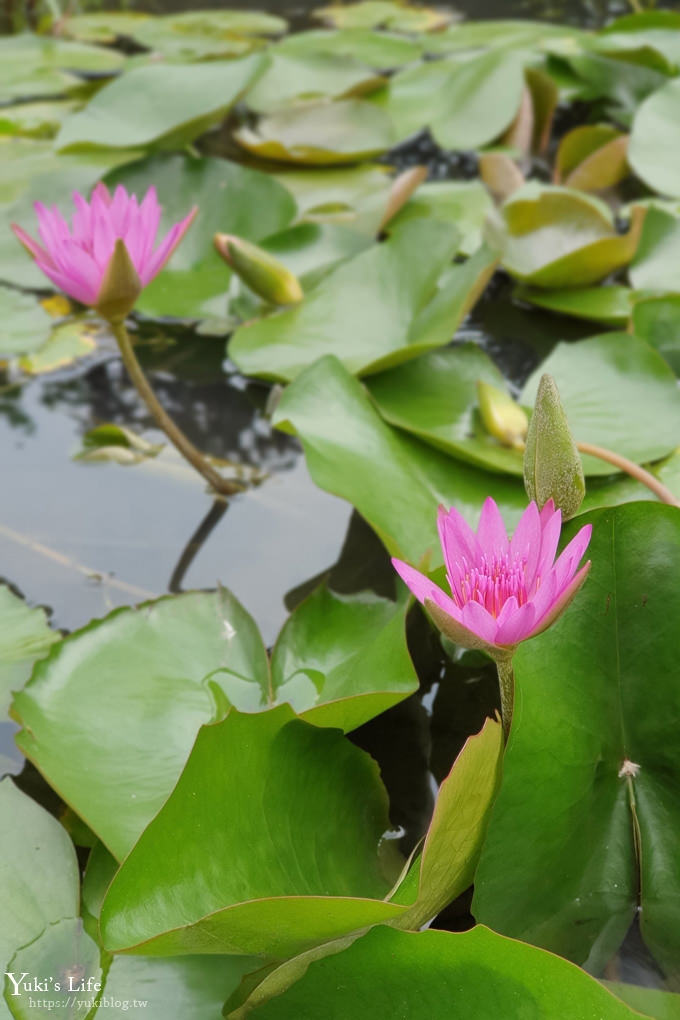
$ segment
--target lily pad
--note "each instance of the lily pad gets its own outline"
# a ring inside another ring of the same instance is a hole
[[[387,205],[392,183],[386,167],[368,164],[362,166],[321,169],[288,169],[273,176],[293,194],[298,206],[298,216],[304,221],[323,223],[337,223],[351,228],[372,239],[377,232]]]
[[[12,691],[21,689],[29,677],[35,662],[45,656],[53,643],[60,639],[60,635],[48,626],[45,613],[42,609],[30,608],[4,585],[0,585],[0,618],[2,625],[0,640],[0,715],[4,716],[9,706]]]
[[[644,217],[643,210],[635,212],[628,234],[621,235],[616,232],[608,208],[584,193],[557,188],[545,188],[531,183],[515,193],[503,206],[503,225],[496,228],[493,235],[502,252],[502,264],[511,275],[534,286],[550,288],[590,286],[630,262],[636,251]]]
[[[0,359],[6,359],[10,356],[39,350],[48,339],[52,323],[51,317],[34,296],[6,287],[0,286],[0,315],[3,325],[0,335]]]
[[[661,354],[675,372],[676,376],[680,375],[680,294],[661,298],[649,298],[636,301],[633,311],[632,323],[635,333]]]
[[[273,55],[280,54],[294,55],[317,54],[330,54],[349,57],[376,70],[385,70],[397,68],[417,60],[421,55],[422,47],[419,41],[392,33],[360,29],[324,30],[315,30],[293,33],[283,39],[270,51]]]
[[[255,129],[242,127],[233,134],[239,144],[259,157],[306,165],[330,165],[367,159],[386,151],[396,140],[391,122],[385,114],[368,102],[356,99],[348,99],[335,102],[317,102],[278,112],[259,120]]]
[[[536,1020],[540,1017],[558,1017],[562,1020],[601,1020],[633,1020],[640,1016],[581,970],[552,955],[496,934],[481,925],[461,934],[441,931],[399,932],[381,924],[342,950],[343,944],[328,948],[327,955],[300,968],[300,979],[282,992],[277,988],[272,998],[246,1012],[254,1020],[311,1020],[318,1015],[318,1004],[322,1002],[325,1020],[366,1020],[394,1015],[395,1003],[408,1020],[449,1020],[454,1016],[467,1016],[473,1002],[475,1020]],[[237,1012],[232,1018],[240,1020],[246,1013]]]
[[[239,328],[229,344],[229,355],[244,373],[263,377],[290,380],[314,360],[326,354],[336,354],[350,371],[358,374],[370,373],[395,365],[448,342],[482,290],[495,264],[494,256],[483,249],[464,264],[449,268],[438,291],[436,282],[456,250],[458,239],[453,229],[441,223],[420,218],[403,224],[385,243],[376,245],[332,271],[298,306]]]
[[[520,646],[514,658],[517,704],[504,765],[504,782],[494,812],[475,883],[474,916],[504,933],[539,944],[592,970],[600,970],[621,943],[640,905],[641,936],[668,975],[677,975],[680,932],[678,874],[672,863],[680,828],[680,819],[672,779],[680,767],[674,734],[680,715],[680,699],[674,671],[680,649],[675,624],[678,606],[677,574],[680,567],[680,526],[676,509],[657,503],[633,503],[580,516],[568,524],[565,541],[588,520],[594,526],[589,552],[593,564],[587,581],[571,607],[548,632]]]
[[[372,28],[383,27],[406,32],[425,32],[444,27],[451,19],[451,15],[442,10],[413,5],[395,0],[360,0],[356,3],[332,5],[315,9],[313,13],[315,17],[341,28]]]
[[[567,288],[547,289],[520,287],[515,291],[515,297],[519,300],[559,314],[615,326],[625,324],[631,317],[635,292],[630,288],[619,285],[583,288]]]
[[[680,66],[680,43],[678,33],[680,29],[680,14],[670,11],[644,11],[615,19],[593,38],[591,44],[600,52],[622,57],[624,59],[634,59],[637,54],[643,58],[645,53],[651,51],[663,57],[671,73]]]
[[[347,98],[371,92],[380,86],[385,80],[368,67],[345,55],[327,53],[302,55],[287,55],[274,53],[267,69],[248,92],[246,102],[249,108],[260,114],[271,113],[289,106],[323,98]]]
[[[555,173],[556,181],[568,187],[586,191],[596,191],[612,187],[626,177],[629,171],[627,161],[628,136],[609,125],[586,125],[572,129],[562,138],[557,152]]]
[[[456,227],[460,235],[459,251],[468,256],[479,249],[483,240],[483,229],[487,216],[492,212],[494,205],[488,191],[480,181],[432,181],[423,184],[391,223],[391,229],[406,220],[420,216],[439,220],[450,223]]]
[[[288,23],[282,18],[259,11],[237,10],[199,10],[140,19],[133,32],[134,40],[171,60],[190,60],[206,58],[237,57],[245,54],[262,43],[259,37],[281,34],[286,28]]]
[[[458,458],[491,471],[499,471],[523,477],[523,454],[519,451],[502,446],[485,429],[478,411],[477,381],[483,381],[505,390],[504,378],[489,357],[475,343],[466,344],[432,352],[412,362],[372,377],[368,382],[369,391],[386,421],[411,433]]]
[[[70,91],[83,84],[82,74],[114,75],[125,63],[125,56],[118,51],[27,33],[0,37],[0,102],[8,102],[13,99],[50,96]]]
[[[222,723],[202,728],[185,768],[171,796],[138,841],[112,883],[102,907],[101,927],[104,944],[112,950],[141,949],[146,956],[188,952],[232,952],[276,957],[289,956],[324,941],[399,914],[404,909],[384,901],[394,876],[385,875],[378,849],[383,834],[389,826],[386,795],[375,762],[334,730],[314,727],[296,718],[287,705],[268,712],[243,716],[233,709]],[[185,836],[177,840],[179,827]]]
[[[456,462],[440,451],[394,429],[384,421],[362,387],[334,357],[324,357],[305,371],[285,391],[274,416],[274,423],[286,431],[295,431],[302,443],[313,480],[320,487],[350,501],[375,530],[390,553],[417,563],[428,549],[433,550],[433,562],[441,562],[436,525],[437,504],[455,505],[467,520],[476,526],[481,504],[487,495],[493,495],[510,526],[517,521],[526,505],[526,496],[519,480],[486,473]]]
[[[60,30],[66,37],[76,39],[82,42],[108,44],[114,43],[120,37],[133,38],[135,32],[150,15],[141,12],[131,11],[107,11],[76,15],[67,15],[61,19]]]
[[[603,981],[602,983],[615,995],[633,1008],[638,1010],[646,1016],[652,1017],[656,1020],[680,1020],[680,995],[651,988],[643,987],[618,981]]]
[[[399,138],[404,138],[428,125],[439,144],[450,149],[475,149],[496,139],[512,122],[517,114],[524,86],[523,56],[514,52],[499,50],[481,54],[465,60],[449,59],[427,62],[396,73],[384,91],[376,96],[375,102],[388,113],[395,125]]]
[[[660,209],[650,208],[647,213],[638,249],[629,269],[629,275],[632,285],[637,288],[658,291],[680,292],[680,218]]]
[[[640,338],[625,333],[609,333],[573,344],[559,344],[526,383],[520,398],[524,405],[533,406],[541,374],[550,373],[556,381],[574,438],[612,450],[638,463],[646,463],[668,455],[677,447],[680,434],[680,403],[675,376],[663,358]],[[584,455],[583,463],[585,474],[612,474],[612,465]]]
[[[645,100],[668,82],[667,74],[660,70],[591,52],[581,49],[575,53],[565,50],[563,58],[575,77],[576,86],[569,89],[570,98],[589,102],[603,99],[603,112],[618,123],[628,126]]]
[[[5,965],[15,951],[38,937],[44,929],[60,920],[77,914],[79,903],[79,874],[75,850],[65,830],[50,814],[16,788],[11,779],[5,778],[0,783],[0,838],[2,853],[0,857],[0,904],[3,920],[0,936],[0,957]]]
[[[0,107],[0,134],[25,137],[48,138],[54,135],[65,117],[74,111],[76,104],[71,101],[54,101],[50,102],[33,102],[21,103]]]
[[[640,106],[635,115],[632,126],[629,153],[629,162],[635,173],[648,185],[659,193],[673,197],[680,197],[680,128],[676,114],[680,98],[680,80],[674,79],[648,97]]]
[[[541,50],[554,39],[578,42],[586,34],[574,27],[541,21],[523,20],[502,20],[490,19],[481,21],[467,20],[456,23],[439,32],[428,34],[423,41],[427,52],[432,54],[449,53],[490,49]]]
[[[239,60],[215,61],[199,64],[150,64],[130,71],[98,92],[84,109],[65,120],[55,143],[58,151],[84,150],[92,147],[115,148],[132,148],[146,146],[171,146],[190,141],[221,120],[264,67],[261,55],[252,55]],[[142,105],[137,101],[140,94],[146,98]]]
[[[73,318],[54,326],[46,342],[37,350],[20,358],[19,367],[30,375],[43,374],[71,364],[78,359],[91,355],[97,348],[97,337],[101,324],[89,317],[83,316]]]

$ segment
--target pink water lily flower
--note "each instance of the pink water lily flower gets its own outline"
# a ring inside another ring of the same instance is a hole
[[[484,504],[477,533],[473,531],[457,510],[439,509],[438,526],[451,594],[447,594],[420,572],[403,562],[393,559],[393,564],[416,598],[425,605],[438,627],[456,643],[464,647],[484,649],[497,658],[507,657],[517,644],[542,632],[563,612],[585,579],[591,562],[577,569],[591,537],[591,525],[583,526],[555,561],[555,555],[561,530],[561,513],[550,500],[539,513],[536,502],[531,502],[523,514],[511,539],[507,535],[500,511],[493,499],[488,498]]]
[[[122,287],[125,295],[123,302],[131,308],[140,291],[159,273],[181,240],[197,212],[196,206],[183,220],[173,226],[154,250],[154,246],[162,212],[154,188],[150,187],[141,203],[120,184],[112,197],[104,183],[98,183],[89,202],[76,191],[73,196],[76,208],[70,226],[55,205],[50,210],[40,202],[35,202],[41,245],[18,226],[12,223],[12,229],[19,240],[34,257],[39,268],[61,290],[81,303],[97,308],[106,304],[111,294],[119,295]],[[117,256],[114,271],[114,252]]]

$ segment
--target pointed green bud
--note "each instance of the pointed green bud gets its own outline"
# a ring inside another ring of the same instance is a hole
[[[527,434],[528,424],[528,418],[522,407],[514,401],[507,392],[478,379],[477,386],[479,410],[484,425],[488,432],[502,444],[509,447],[522,448]]]
[[[250,242],[236,236],[218,233],[214,235],[214,245],[217,251],[251,290],[268,302],[279,305],[286,305],[298,303],[303,300],[304,295],[297,277],[281,263],[267,252]]]
[[[563,520],[569,519],[577,513],[585,494],[585,483],[581,459],[570,429],[555,381],[550,375],[544,374],[540,380],[533,415],[530,422],[526,442],[524,461],[525,488],[530,499],[535,501],[540,509],[552,498],[556,508],[561,508]]]
[[[101,316],[111,322],[123,320],[132,309],[143,287],[123,240],[119,238],[115,243],[114,251],[110,259],[99,290],[95,307]]]

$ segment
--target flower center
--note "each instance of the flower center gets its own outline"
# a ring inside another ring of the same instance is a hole
[[[527,602],[528,597],[525,573],[526,560],[511,560],[507,553],[499,558],[485,556],[471,565],[465,558],[459,565],[459,582],[452,592],[455,603],[461,608],[468,602],[475,601],[484,607],[496,619],[509,597],[515,596],[520,607]]]

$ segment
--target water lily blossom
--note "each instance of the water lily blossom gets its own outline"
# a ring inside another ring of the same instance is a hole
[[[78,191],[74,193],[75,210],[70,226],[56,206],[49,209],[39,201],[35,203],[41,244],[15,223],[11,226],[18,239],[35,259],[37,266],[61,290],[71,297],[98,310],[107,318],[117,318],[130,312],[141,290],[162,270],[196,215],[196,207],[182,220],[171,228],[158,245],[154,247],[162,211],[154,187],[150,187],[141,203],[120,184],[112,196],[101,181],[95,188],[89,203]]]
[[[511,540],[507,535],[500,511],[493,499],[489,498],[484,503],[477,533],[473,531],[457,510],[439,509],[438,526],[451,596],[414,568],[394,558],[393,565],[418,600],[425,605],[438,627],[457,644],[469,648],[483,648],[497,660],[509,659],[517,644],[542,632],[554,622],[572,600],[588,574],[590,561],[578,568],[590,540],[591,525],[583,526],[555,561],[555,555],[561,530],[561,514],[550,499],[540,512],[533,500],[523,514]]]

